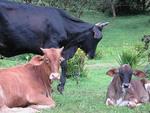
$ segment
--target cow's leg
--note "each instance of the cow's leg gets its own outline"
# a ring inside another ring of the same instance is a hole
[[[110,84],[107,90],[106,99],[106,105],[116,105],[116,100],[115,97],[116,99],[116,94],[115,87],[111,84]]]
[[[112,99],[108,98],[107,97],[106,104],[107,105],[115,105],[115,103]]]
[[[67,61],[65,59],[61,64],[62,73],[61,74],[60,80],[60,84],[58,84],[57,89],[62,95],[63,90],[64,92],[65,81],[66,83],[66,79],[67,65]]]
[[[137,107],[137,106],[141,105],[136,98],[134,98],[130,99],[130,101],[128,103],[128,107],[133,108]]]
[[[33,95],[29,95],[27,98],[28,102],[32,105],[29,107],[35,108],[33,109],[38,109],[38,110],[46,108],[51,108],[55,107],[55,103],[50,96],[49,98],[44,95],[41,95],[35,94]]]
[[[75,46],[70,48],[66,50],[65,51],[65,47],[63,52],[62,55],[65,60],[61,63],[62,74],[61,72],[60,84],[58,84],[57,89],[62,95],[62,91],[63,92],[66,80],[67,65],[67,60],[73,57],[75,53],[76,52],[78,47]]]

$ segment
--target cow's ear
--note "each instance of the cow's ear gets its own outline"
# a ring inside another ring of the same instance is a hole
[[[95,26],[93,27],[94,37],[96,39],[100,39],[102,34],[101,35],[101,31]]]
[[[134,75],[138,77],[142,78],[146,77],[146,74],[142,71],[138,70],[134,70],[133,72],[133,76]]]
[[[119,70],[115,68],[109,70],[105,73],[108,75],[112,77],[117,74],[118,74]]]
[[[44,60],[44,56],[39,56],[37,60],[36,66],[37,65],[41,65],[42,64]]]
[[[28,62],[34,65],[39,65],[43,63],[44,57],[44,56],[37,55],[35,56]]]

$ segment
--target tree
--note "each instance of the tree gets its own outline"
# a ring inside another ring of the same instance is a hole
[[[114,16],[112,17],[116,17],[118,15],[131,14],[135,13],[139,13],[144,12],[150,10],[150,0],[103,0],[103,4],[104,6],[102,10],[105,12],[105,11],[110,13]]]
[[[114,17],[116,17],[116,12],[115,5],[115,1],[114,0],[110,0],[111,8],[113,16]]]
[[[25,3],[31,3],[33,1],[31,0],[24,0]]]

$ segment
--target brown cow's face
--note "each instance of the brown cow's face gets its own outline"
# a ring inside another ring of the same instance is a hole
[[[127,64],[122,65],[119,69],[119,73],[118,73],[121,81],[122,87],[123,88],[129,88],[131,79],[132,77],[133,72],[131,67]]]
[[[133,69],[129,66],[131,65],[125,64],[123,66],[122,64],[119,68],[115,69],[117,68],[112,69],[107,72],[107,75],[114,76],[115,75],[119,76],[121,83],[120,85],[122,86],[122,90],[129,88],[131,79],[132,77],[132,75],[134,75],[138,77],[145,77],[145,73],[139,70],[131,70]]]
[[[42,50],[44,53],[44,57],[48,58],[47,59],[47,62],[49,65],[51,72],[50,76],[49,77],[51,80],[60,79],[60,74],[59,70],[60,64],[63,59],[61,55],[62,49],[61,47],[61,49],[51,48],[49,49],[42,49]]]

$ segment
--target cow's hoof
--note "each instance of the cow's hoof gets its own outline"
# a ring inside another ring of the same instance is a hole
[[[135,102],[131,101],[128,103],[128,107],[131,108],[135,108],[137,105]]]
[[[62,87],[60,83],[57,87],[57,90],[61,93],[59,94],[63,94],[64,89],[63,85]]]
[[[109,98],[107,98],[106,103],[106,105],[112,105],[113,107],[114,103],[113,100],[112,100]]]

